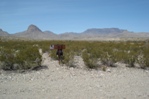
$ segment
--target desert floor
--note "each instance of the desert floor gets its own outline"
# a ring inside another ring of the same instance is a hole
[[[81,65],[83,65],[82,61],[79,57],[75,59],[76,63],[76,64],[80,65],[81,68],[69,68],[66,66],[60,66],[57,61],[53,60],[49,57],[47,53],[43,53],[43,60],[42,64],[48,67],[48,69],[43,69],[38,71],[34,71],[22,73],[16,73],[12,72],[0,71],[0,99],[149,99],[149,70],[146,70],[134,68],[129,68],[124,66],[124,64],[119,64],[119,66],[114,68],[108,68],[107,71],[95,70],[90,70],[82,69]]]

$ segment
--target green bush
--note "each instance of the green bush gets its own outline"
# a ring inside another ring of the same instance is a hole
[[[13,41],[15,42],[11,41],[13,42],[0,42],[3,46],[3,48],[1,45],[0,52],[0,65],[1,69],[8,70],[12,70],[25,69],[29,69],[35,66],[37,66],[41,65],[41,57],[38,50],[38,47],[34,46],[33,46],[32,42],[28,43],[29,42],[21,42],[17,41],[19,42]],[[29,44],[26,44],[27,43]]]
[[[17,64],[21,65],[22,67],[22,69],[29,69],[36,66],[40,66],[41,64],[41,60],[42,62],[41,57],[40,55],[37,47],[29,47],[25,49],[20,51],[17,55],[16,57],[17,59]]]
[[[141,68],[145,68],[144,69],[149,67],[149,48],[144,48],[143,52],[141,53],[140,54],[138,58],[138,62]]]
[[[84,61],[86,66],[91,69],[97,69],[98,67],[97,63],[97,59],[92,57],[91,54],[87,53],[87,51],[84,51],[82,55],[82,57]]]

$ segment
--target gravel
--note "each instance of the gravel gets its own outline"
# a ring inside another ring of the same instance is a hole
[[[46,69],[42,69],[37,71],[33,71],[21,73],[17,73],[5,71],[0,70],[0,99],[149,99],[149,71],[140,69],[132,68],[130,68],[123,66],[125,64],[117,64],[118,66],[114,68],[108,68],[106,72],[99,70],[90,70],[84,69],[81,65],[76,68],[68,68],[67,66],[63,66],[58,64],[58,61],[53,60],[49,57],[47,53],[43,53],[43,60],[42,65],[47,67]],[[79,56],[75,56],[75,63],[79,65],[80,64],[84,65],[84,64],[82,60]]]

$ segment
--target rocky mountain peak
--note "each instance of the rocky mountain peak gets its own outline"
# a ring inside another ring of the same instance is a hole
[[[38,27],[32,24],[28,27],[27,32],[42,32]]]

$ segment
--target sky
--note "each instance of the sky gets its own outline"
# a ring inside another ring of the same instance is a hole
[[[36,25],[38,27],[43,31],[44,31],[48,30],[58,34],[66,32],[75,32],[79,33],[91,28],[116,28],[125,29],[134,32],[149,32],[149,0],[0,0],[0,28],[4,31],[6,31],[11,34],[24,31],[27,30],[28,26],[32,24]]]

